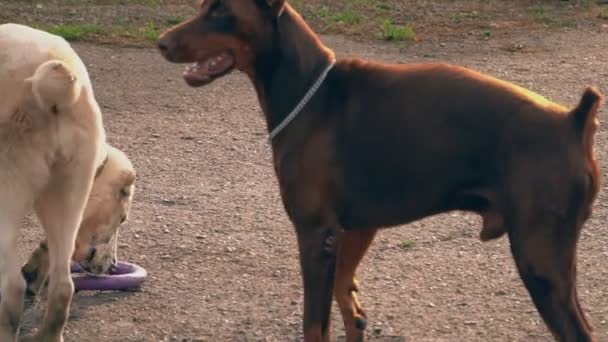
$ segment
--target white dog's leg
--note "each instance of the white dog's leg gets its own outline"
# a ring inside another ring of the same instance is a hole
[[[93,178],[93,167],[85,172],[80,171],[79,174],[72,174],[53,180],[52,184],[44,192],[35,205],[35,209],[46,232],[49,254],[49,280],[47,309],[42,326],[34,340],[53,342],[63,341],[63,332],[68,316],[74,288],[70,270],[70,262],[75,246],[76,236],[86,202],[90,191]]]
[[[4,199],[0,199],[0,229],[1,233],[0,238],[0,341],[16,341],[23,310],[23,302],[25,290],[25,281],[21,273],[16,248],[17,235],[19,224],[26,213],[26,208],[23,202],[10,196],[11,192],[9,189],[8,193],[3,194]]]
[[[112,264],[117,264],[118,260],[118,242],[120,229],[117,229],[116,233],[113,235],[112,240],[112,254],[111,252],[112,258]]]

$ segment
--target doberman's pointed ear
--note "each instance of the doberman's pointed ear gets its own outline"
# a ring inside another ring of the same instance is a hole
[[[256,0],[256,2],[264,8],[269,10],[273,13],[272,14],[276,16],[280,16],[283,11],[285,7],[286,0]]]

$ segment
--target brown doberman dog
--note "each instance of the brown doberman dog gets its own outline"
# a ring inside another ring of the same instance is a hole
[[[271,136],[274,164],[285,209],[297,232],[304,289],[304,341],[328,341],[330,337],[330,313],[333,293],[342,312],[348,341],[363,341],[366,317],[356,296],[355,271],[378,229],[399,225],[455,209],[479,213],[483,219],[482,240],[496,239],[507,232],[518,271],[537,308],[555,338],[561,341],[594,341],[577,297],[575,253],[580,231],[590,214],[599,186],[600,177],[593,149],[594,134],[598,126],[596,115],[603,98],[594,88],[587,88],[576,108],[569,110],[530,91],[465,68],[441,64],[415,64],[391,65],[355,59],[335,60],[333,52],[322,43],[296,11],[282,0],[203,0],[199,15],[164,32],[157,45],[166,59],[175,63],[192,63],[183,74],[190,86],[202,86],[236,69],[246,73],[255,87]]]

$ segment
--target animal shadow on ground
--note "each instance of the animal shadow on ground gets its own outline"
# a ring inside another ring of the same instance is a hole
[[[86,291],[76,292],[73,297],[68,322],[78,320],[82,317],[86,316],[88,311],[93,307],[103,305],[112,305],[113,302],[124,300],[140,291],[138,290],[134,291],[114,291],[110,292],[92,291]],[[35,299],[31,298],[26,298],[25,303],[25,308],[20,330],[20,336],[30,334],[37,325],[43,318],[46,306],[46,288],[43,293]]]
[[[367,339],[370,342],[406,342],[406,341],[405,337],[401,336],[379,335],[371,335],[373,336],[368,336]],[[345,342],[346,340],[345,336],[341,335],[343,336],[338,336],[336,340],[338,342]]]

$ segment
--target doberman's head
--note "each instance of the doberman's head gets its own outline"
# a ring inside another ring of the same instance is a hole
[[[184,70],[183,78],[191,86],[196,87],[205,85],[237,69],[252,76],[256,56],[263,55],[266,50],[272,49],[278,19],[286,5],[284,0],[202,0],[200,4],[200,11],[196,16],[171,28],[162,34],[158,42],[158,47],[163,56],[169,61],[175,63],[193,63]]]

